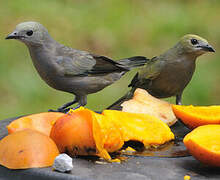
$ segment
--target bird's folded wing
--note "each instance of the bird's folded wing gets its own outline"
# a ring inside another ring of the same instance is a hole
[[[121,67],[122,65],[104,56],[99,56],[93,55],[94,60],[95,58],[96,63],[91,70],[88,71],[89,74],[98,74],[109,73],[118,71],[119,72],[124,71],[128,71],[128,69]]]
[[[145,65],[139,69],[138,73],[135,75],[131,82],[128,86],[129,87],[138,87],[142,85],[140,84],[145,84],[145,87],[147,83],[150,83],[150,81],[156,78],[160,73],[162,67],[164,63],[157,57],[155,57],[148,61],[147,61]]]
[[[83,55],[83,56],[78,55],[76,56],[71,57],[69,56],[58,56],[56,60],[57,64],[61,67],[64,75],[67,76],[85,75],[86,75],[88,70],[92,69],[96,62],[93,58],[91,58],[88,56]]]
[[[160,73],[161,72],[161,68],[163,67],[164,62],[159,59],[158,57],[155,57],[153,58],[149,61],[141,68],[140,69],[138,73],[139,73],[139,77],[143,79],[147,79],[152,80],[156,78]]]
[[[57,64],[62,67],[64,75],[69,76],[76,76],[80,75],[85,76],[92,74],[98,74],[109,73],[117,71],[126,71],[126,69],[122,69],[124,68],[118,66],[118,63],[106,57],[102,56],[98,56],[87,54],[88,55],[83,54],[83,55],[78,54],[77,56],[76,54],[73,56],[58,56],[56,60]]]

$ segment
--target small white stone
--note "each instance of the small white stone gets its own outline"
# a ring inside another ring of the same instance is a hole
[[[73,169],[72,158],[66,154],[64,153],[59,155],[55,158],[54,162],[53,167],[56,171],[63,172],[71,171]]]

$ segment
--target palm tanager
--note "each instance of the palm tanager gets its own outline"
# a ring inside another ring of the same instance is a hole
[[[145,57],[137,56],[116,61],[104,56],[95,55],[88,52],[74,49],[63,45],[54,40],[49,34],[46,28],[38,22],[24,22],[17,25],[14,31],[5,38],[8,39],[15,39],[24,43],[28,48],[34,65],[41,78],[50,86],[58,90],[74,94],[75,98],[74,100],[65,104],[56,110],[64,113],[68,107],[78,102],[78,107],[87,105],[87,94],[95,93],[112,84],[119,79],[127,72],[131,69],[145,64],[147,60]]]
[[[143,67],[140,67],[137,73],[132,80],[129,86],[133,88],[124,96],[107,108],[112,109],[121,109],[120,105],[125,101],[131,98],[136,88],[141,88],[146,90],[152,95],[158,98],[165,98],[173,96],[176,96],[176,104],[181,104],[181,99],[184,88],[187,86],[191,79],[195,70],[197,57],[208,52],[215,52],[212,46],[204,39],[196,35],[188,34],[183,36],[178,43],[164,53],[149,60],[147,62]]]

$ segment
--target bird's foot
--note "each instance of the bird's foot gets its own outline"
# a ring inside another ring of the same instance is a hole
[[[79,104],[80,105],[78,105],[75,107],[70,109],[75,110],[79,108],[83,106]]]
[[[48,112],[57,112],[66,113],[71,109],[69,108],[64,108],[66,109],[58,108],[57,110],[49,109]]]

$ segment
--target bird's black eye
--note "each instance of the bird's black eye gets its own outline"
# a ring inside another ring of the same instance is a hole
[[[198,44],[198,40],[196,39],[191,39],[191,43],[194,45]]]
[[[32,30],[28,31],[25,33],[29,36],[30,36],[34,33],[33,32]]]

